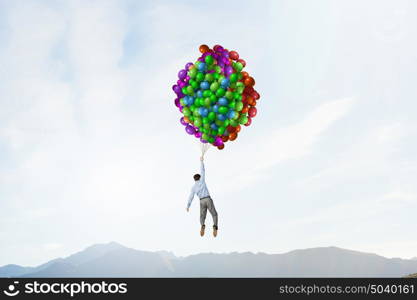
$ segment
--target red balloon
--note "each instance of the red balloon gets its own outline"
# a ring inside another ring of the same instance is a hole
[[[224,147],[224,144],[222,144],[216,147],[220,150],[224,149],[225,145]]]
[[[239,61],[243,66],[244,68],[246,65],[246,64],[245,60],[241,59],[238,59],[238,63]]]
[[[230,125],[228,127],[227,125],[227,130],[229,133],[233,133],[236,132],[236,127],[234,127]]]
[[[248,112],[249,116],[252,118],[256,116],[257,112],[257,111],[256,107],[251,107]]]
[[[252,121],[252,120],[249,116],[248,119],[247,123],[243,124],[246,126],[250,126]]]
[[[254,90],[250,95],[256,100],[257,100],[261,97],[260,96],[258,92]]]
[[[223,136],[221,137],[224,144],[225,143],[228,141],[229,137],[230,136]]]
[[[239,58],[239,54],[235,51],[230,51],[229,54],[229,58],[233,60],[238,60]]]
[[[236,132],[240,132],[241,131],[241,127],[239,124],[236,128]]]
[[[249,94],[250,94],[254,91],[253,87],[247,86],[246,86],[244,90],[244,93]]]

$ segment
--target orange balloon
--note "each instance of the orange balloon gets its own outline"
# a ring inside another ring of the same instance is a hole
[[[241,131],[241,127],[239,124],[236,128],[236,132],[240,132]]]
[[[249,75],[248,72],[244,71],[242,71],[241,74],[242,74],[242,78],[246,78],[250,76]]]
[[[237,138],[238,134],[235,132],[231,133],[229,135],[229,140],[232,141],[233,141]]]
[[[220,150],[224,149],[225,145],[224,147],[224,144],[223,144],[216,147]]]
[[[248,96],[247,98],[247,102],[249,105],[254,106],[256,105],[256,101],[255,100],[252,96]]]
[[[245,105],[244,106],[242,109],[241,113],[244,114],[248,112],[249,108],[249,107],[247,104]]]
[[[189,123],[190,123],[190,121],[188,117],[186,116],[184,116],[184,122]]]
[[[230,136],[223,136],[221,137],[223,142],[226,143],[228,141],[229,137]]]
[[[255,81],[254,81],[253,77],[246,77],[243,82],[245,86],[250,87],[254,86],[255,85]]]
[[[209,51],[210,49],[207,45],[203,44],[204,45],[200,45],[199,50],[201,53],[204,53]]]

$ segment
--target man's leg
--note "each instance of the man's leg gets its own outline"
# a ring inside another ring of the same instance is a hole
[[[216,210],[214,204],[213,200],[210,197],[208,200],[208,211],[209,209],[211,216],[212,214],[213,222],[213,234],[216,238],[217,235],[218,225],[218,215]]]
[[[201,226],[200,235],[202,236],[204,235],[205,227],[205,222],[207,211],[208,206],[207,205],[207,199],[202,199],[204,200],[200,200],[200,220]]]

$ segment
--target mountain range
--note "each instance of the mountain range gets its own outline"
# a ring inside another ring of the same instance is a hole
[[[239,253],[235,252],[225,254],[205,253],[181,257],[177,257],[173,253],[165,251],[142,251],[126,247],[114,242],[104,244],[96,244],[65,258],[58,258],[35,267],[25,267],[17,265],[8,265],[0,267],[0,277],[401,277],[417,272],[417,260],[413,259],[387,258],[374,254],[366,253],[333,247],[325,247],[296,250],[281,254],[253,253],[249,252]]]

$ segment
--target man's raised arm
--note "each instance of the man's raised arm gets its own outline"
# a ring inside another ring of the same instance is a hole
[[[205,181],[205,171],[204,160],[203,156],[200,158],[201,162],[201,173],[200,171],[201,175],[200,173],[201,177],[200,180]]]

